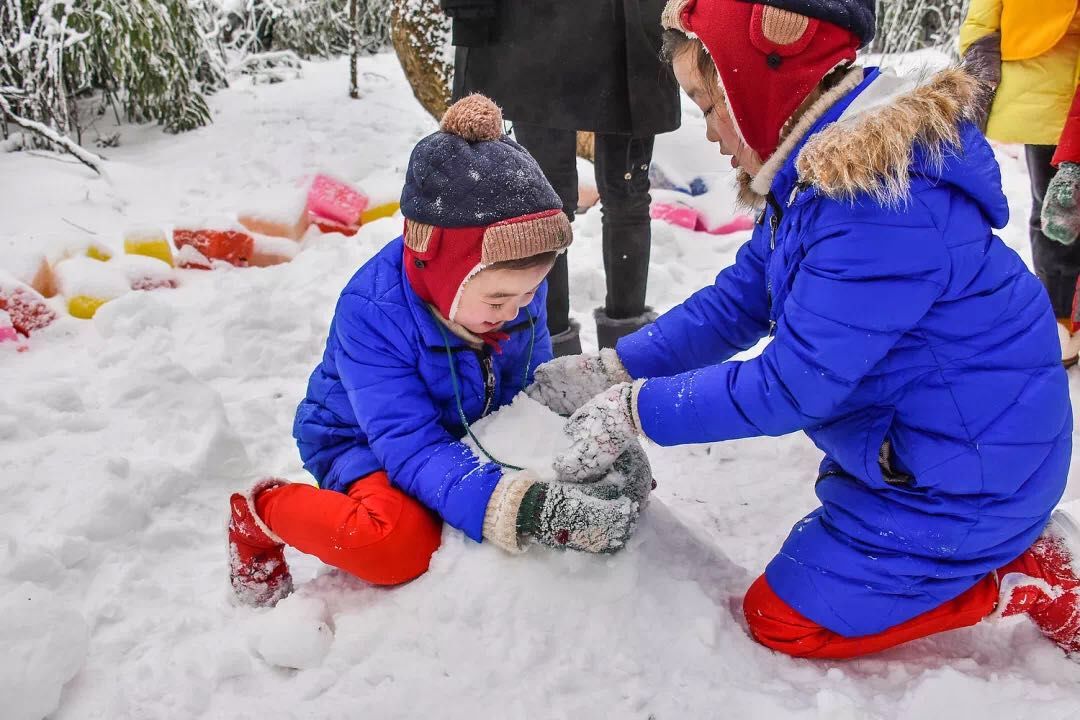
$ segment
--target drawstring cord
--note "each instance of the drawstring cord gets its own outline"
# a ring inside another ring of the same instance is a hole
[[[507,470],[520,471],[524,468],[499,461],[485,448],[473,432],[463,408],[460,386],[455,363],[448,335],[444,326],[433,309],[428,308],[443,339],[446,350],[455,402],[460,420],[468,435],[479,450],[493,463]],[[530,327],[530,338],[529,347],[523,380],[523,388],[527,385],[535,344],[535,322],[531,314],[526,311]]]

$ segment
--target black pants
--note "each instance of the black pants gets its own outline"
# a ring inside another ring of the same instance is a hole
[[[595,147],[595,177],[602,204],[603,253],[607,288],[605,312],[611,319],[635,318],[645,312],[645,300],[651,244],[650,219],[649,171],[654,145],[654,136],[642,138],[624,135],[597,133]],[[562,200],[565,213],[573,221],[578,200],[578,181],[576,159],[576,132],[522,123],[514,123],[515,139],[531,153]],[[567,254],[563,253],[548,279],[548,328],[553,335],[569,329],[569,288]]]
[[[1035,271],[1048,291],[1056,318],[1068,318],[1072,317],[1072,304],[1080,269],[1080,244],[1064,245],[1047,238],[1042,232],[1041,212],[1047,188],[1057,170],[1050,165],[1057,146],[1039,145],[1027,145],[1026,150],[1026,159],[1029,172],[1033,201],[1029,229]]]

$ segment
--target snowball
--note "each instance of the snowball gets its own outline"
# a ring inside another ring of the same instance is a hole
[[[295,669],[308,669],[319,667],[333,642],[334,635],[326,621],[327,609],[324,601],[314,597],[306,597],[295,594],[284,599],[268,612],[260,616],[253,624],[254,635],[252,640],[255,651],[267,662],[276,666]]]
[[[0,695],[3,705],[2,715],[7,720],[38,720],[58,709],[62,687],[82,668],[87,656],[89,636],[88,626],[82,615],[49,591],[31,583],[24,583],[0,596],[0,646],[3,650],[0,662]]]

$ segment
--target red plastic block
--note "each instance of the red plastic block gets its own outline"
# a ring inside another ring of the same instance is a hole
[[[189,245],[204,257],[210,260],[218,260],[242,267],[248,265],[254,249],[254,239],[246,233],[233,230],[185,229],[175,229],[173,233],[173,243],[179,249]]]

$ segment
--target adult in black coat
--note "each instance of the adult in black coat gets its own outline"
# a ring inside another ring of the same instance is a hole
[[[577,207],[576,130],[596,132],[595,168],[603,215],[603,246],[607,288],[605,307],[595,311],[600,347],[613,347],[618,338],[643,326],[656,316],[644,305],[650,251],[649,172],[655,135],[678,128],[680,120],[678,89],[670,70],[660,58],[662,0],[441,0],[444,10],[453,20],[453,41],[456,46],[454,99],[476,91],[495,99],[513,125],[514,137],[534,156],[563,201],[565,211],[572,221]],[[568,265],[564,254],[549,277],[548,323],[557,355],[580,353],[579,328],[569,317]]]

